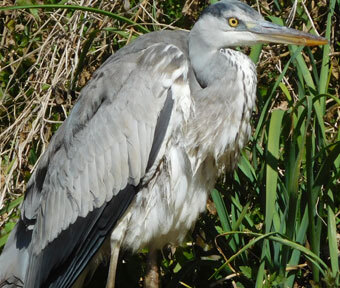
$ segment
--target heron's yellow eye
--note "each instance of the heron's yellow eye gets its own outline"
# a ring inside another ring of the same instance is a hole
[[[237,27],[239,23],[238,19],[234,17],[232,17],[228,19],[229,21],[229,25],[232,27]]]

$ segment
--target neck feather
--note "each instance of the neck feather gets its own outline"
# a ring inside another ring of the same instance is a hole
[[[204,43],[203,45],[198,45],[199,39],[194,37],[195,33],[189,40],[189,50],[190,60],[196,76],[203,89],[194,93],[193,97],[195,101],[195,115],[188,124],[188,130],[189,134],[188,141],[188,147],[193,160],[192,164],[195,170],[199,169],[200,164],[207,159],[214,159],[218,170],[233,169],[237,162],[240,151],[246,144],[250,135],[250,117],[255,104],[256,88],[256,72],[255,65],[247,56],[240,52],[230,49],[213,49]]]

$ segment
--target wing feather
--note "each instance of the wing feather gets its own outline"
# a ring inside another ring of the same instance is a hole
[[[128,139],[128,155],[129,177],[129,182],[133,184],[135,186],[137,186],[140,180],[142,171],[141,170],[141,164],[140,153],[141,155],[138,133],[138,123],[133,119],[132,118],[130,123],[129,121],[129,130],[128,128],[129,133],[126,138]]]
[[[121,159],[120,165],[121,173],[121,182],[120,187],[124,187],[127,185],[129,174],[128,160],[128,156],[127,152],[128,150],[127,145],[127,141],[124,137],[123,139],[119,144],[119,151]]]
[[[164,143],[171,134],[167,129],[177,129],[169,124],[173,111],[180,111],[177,96],[170,92],[173,84],[179,77],[186,79],[188,65],[184,54],[173,45],[158,43],[137,51],[133,54],[127,54],[109,61],[97,71],[93,78],[83,90],[80,97],[71,114],[55,135],[29,183],[26,199],[23,205],[22,218],[25,222],[36,221],[33,231],[31,246],[32,253],[25,285],[30,288],[49,284],[53,287],[69,287],[73,282],[103,242],[132,200],[143,178],[151,167],[156,165],[164,152]]]
[[[147,147],[151,147],[147,145],[147,134],[145,126],[145,123],[141,122],[139,122],[137,131],[139,140],[140,142],[140,146],[142,150],[140,154],[141,159],[140,160],[140,171],[141,169],[142,173],[145,173],[146,169],[146,167],[148,160],[148,154]]]
[[[110,169],[110,174],[114,180],[114,182],[113,186],[115,191],[116,191],[120,189],[121,186],[122,188],[122,169],[114,169],[114,167],[112,165]],[[111,150],[111,159],[115,159],[116,163],[122,163],[121,156],[122,156],[120,152],[120,147],[119,143],[114,143],[114,144]],[[115,192],[113,193],[116,194]]]

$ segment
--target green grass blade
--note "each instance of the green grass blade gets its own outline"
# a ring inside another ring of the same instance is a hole
[[[23,200],[24,198],[23,194],[22,196],[19,197],[14,200],[8,204],[9,205],[5,207],[0,210],[0,215],[4,215],[2,214],[7,213],[13,209],[19,206]]]
[[[251,164],[248,159],[247,155],[246,155],[242,150],[241,155],[238,165],[239,168],[249,180],[252,184],[253,183],[256,181],[256,173],[253,166]]]
[[[226,208],[222,197],[218,190],[214,189],[211,191],[211,195],[215,205],[222,227],[223,230],[226,231],[230,231],[231,229],[231,228],[226,211]]]
[[[301,220],[300,225],[296,234],[296,238],[295,241],[301,245],[305,242],[306,236],[307,231],[309,223],[308,218],[308,207],[307,207]],[[294,250],[289,261],[288,266],[294,266],[298,265],[300,258],[301,252],[298,250]],[[287,281],[286,280],[287,287],[293,287],[294,282],[296,275],[296,273],[286,273]]]
[[[5,246],[6,243],[9,236],[9,232],[8,234],[6,234],[0,237],[0,247],[1,249],[4,245]]]
[[[281,128],[282,120],[284,115],[284,111],[277,109],[272,112],[269,128],[268,143],[267,159],[266,172],[266,201],[265,224],[265,230],[267,234],[270,231],[274,215],[276,198],[277,188],[278,170],[277,170],[279,155],[279,147],[281,132]]]
[[[330,49],[330,45],[328,44],[323,46],[323,55],[321,69],[320,75],[319,92],[321,94],[323,94],[327,92],[327,88],[328,76],[330,57],[329,59]],[[332,24],[332,18],[334,14],[336,0],[330,0],[328,16],[327,17],[327,22],[325,38],[329,39],[330,40]],[[325,106],[325,101],[323,101],[322,107],[324,112]]]
[[[234,234],[241,234],[248,235],[256,237],[243,247],[236,253],[232,256],[224,263],[219,267],[209,279],[211,279],[214,277],[232,261],[238,256],[254,245],[259,241],[267,239],[271,241],[275,241],[280,243],[293,249],[299,250],[301,252],[314,264],[317,266],[322,274],[325,275],[327,270],[327,265],[323,260],[308,249],[301,245],[295,242],[288,239],[284,238],[277,232],[273,232],[265,234],[256,233],[250,232],[236,231],[232,231],[219,235],[222,236],[226,236]],[[279,237],[274,235],[279,235]]]
[[[248,209],[251,202],[247,202],[245,206],[243,208],[242,206],[238,200],[234,197],[231,197],[232,203],[241,213],[239,217],[242,218],[243,216],[244,211]],[[250,227],[254,227],[254,224],[252,220],[247,213],[246,215],[245,213],[244,218]],[[234,230],[238,228],[238,225],[234,225],[233,223],[232,230]]]
[[[331,170],[334,165],[335,160],[339,157],[340,153],[340,141],[338,141],[331,147],[331,151],[323,162],[321,167],[315,179],[314,186],[320,188],[323,184],[327,182],[330,176],[329,171],[331,171]]]
[[[86,60],[86,56],[93,42],[99,31],[98,30],[94,30],[88,35],[87,39],[84,44],[81,52],[79,58],[78,64],[75,71],[71,86],[71,90],[74,90],[75,88],[76,83],[85,65]]]
[[[299,47],[298,47],[294,54],[291,57],[287,63],[282,71],[282,72],[277,79],[267,100],[263,108],[257,125],[256,128],[253,138],[254,140],[258,139],[260,133],[263,129],[263,126],[265,122],[265,120],[268,115],[268,111],[272,102],[272,100],[275,94],[276,90],[279,85],[279,84],[283,79],[292,61],[294,61],[296,57],[300,54],[303,49],[303,46]]]
[[[227,215],[227,210],[224,203],[222,196],[218,190],[214,189],[211,191],[211,195],[215,205],[223,230],[227,232],[232,230],[230,222]],[[230,246],[233,251],[236,251],[236,244],[234,240],[235,239],[231,239],[229,243]]]
[[[248,211],[249,207],[251,203],[252,202],[247,202],[245,206],[243,208],[240,214],[237,219],[234,219],[237,221],[233,222],[232,228],[232,231],[236,231],[238,229],[246,215],[246,214]]]
[[[309,221],[308,238],[310,242],[311,248],[313,252],[318,254],[317,250],[318,244],[317,246],[316,232],[314,228],[315,226],[315,220],[314,222],[315,212],[314,214],[316,197],[318,193],[314,193],[316,189],[313,189],[314,180],[313,169],[313,162],[312,160],[314,156],[313,154],[312,133],[311,131],[307,134],[306,143],[306,175],[307,185],[306,189],[308,216]],[[312,268],[314,280],[318,280],[318,270],[316,266],[312,264]]]
[[[265,240],[263,244],[262,248],[263,247],[261,255],[261,263],[258,270],[256,279],[256,283],[255,287],[260,288],[264,287],[263,286],[263,281],[265,274],[265,260],[264,262],[265,256],[265,246],[266,242]]]
[[[148,29],[137,23],[127,18],[111,12],[95,8],[85,6],[71,5],[49,4],[45,4],[43,5],[32,5],[12,6],[0,7],[0,11],[20,10],[25,9],[61,9],[76,10],[85,11],[89,12],[103,15],[126,23],[131,25],[135,27],[139,30],[144,33],[146,33],[150,32]]]
[[[123,30],[120,30],[113,27],[107,27],[102,29],[105,31],[106,31],[114,33],[121,36],[122,37],[126,39],[129,39],[134,40],[136,37],[136,35],[132,35],[132,37],[130,33]]]
[[[329,244],[329,250],[331,262],[332,271],[332,275],[334,278],[337,277],[336,281],[338,285],[339,283],[339,262],[338,258],[339,256],[339,252],[337,242],[337,232],[335,219],[334,206],[334,199],[333,194],[331,190],[328,191],[328,196],[331,202],[332,203],[328,203],[327,211],[328,213],[328,223],[327,228]]]
[[[249,56],[252,61],[256,64],[258,63],[260,55],[262,50],[262,46],[263,46],[262,44],[258,44],[256,45],[255,45],[251,47],[251,51]]]
[[[260,235],[261,234],[256,234],[257,238],[253,239],[247,244],[243,247],[236,253],[232,256],[216,270],[212,276],[210,276],[209,280],[216,276],[219,272],[227,266],[227,264],[234,260],[235,258],[248,249],[254,245],[259,241],[269,237],[270,235],[274,235],[275,233],[276,232],[271,232],[271,233]],[[222,235],[226,235],[224,236],[235,234],[246,234],[255,235],[255,233],[251,233],[236,231],[233,231],[222,234]]]
[[[280,82],[279,84],[279,88],[280,87],[282,91],[285,95],[287,99],[291,106],[293,104],[293,100],[291,95],[287,87],[284,83]]]
[[[316,92],[316,86],[313,80],[313,78],[304,59],[300,53],[296,58],[297,68],[300,72],[306,84],[311,90],[311,92],[315,94]],[[325,131],[326,131],[324,123],[323,115],[324,113],[320,101],[315,101],[314,104],[314,108],[322,134],[324,140],[325,138],[326,140],[326,135]],[[297,46],[291,45],[290,49],[293,56],[299,48]]]
[[[308,87],[313,88],[311,89],[316,90],[316,87],[312,76],[304,59],[300,52],[295,59],[298,66],[302,73],[304,79]],[[290,47],[291,55],[294,55],[299,48],[301,47],[293,45],[292,45],[288,46]]]

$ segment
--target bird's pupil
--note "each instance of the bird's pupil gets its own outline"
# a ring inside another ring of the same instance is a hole
[[[233,26],[237,26],[238,22],[237,19],[233,18],[232,17],[229,21],[230,25]]]

